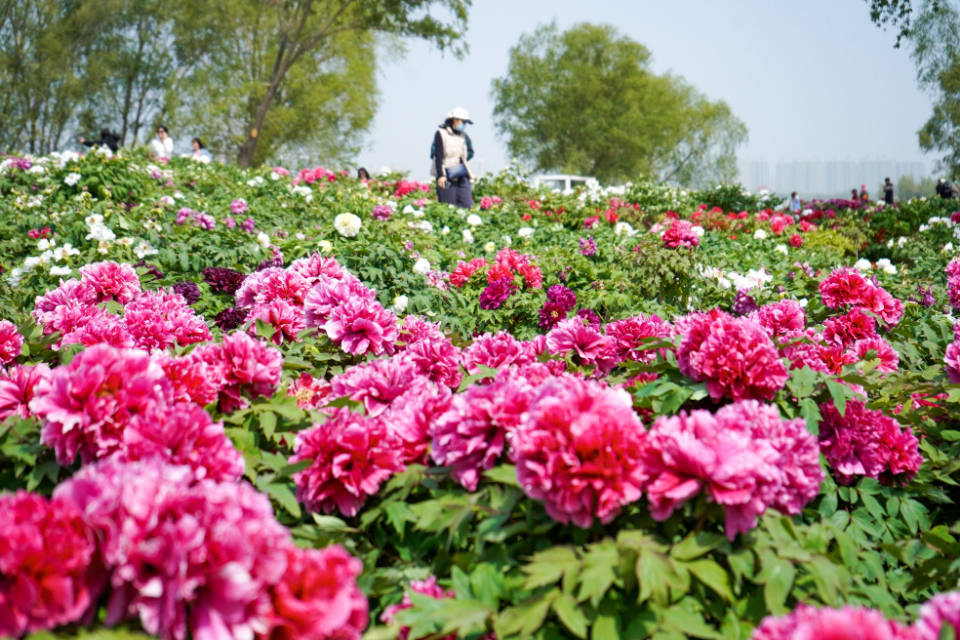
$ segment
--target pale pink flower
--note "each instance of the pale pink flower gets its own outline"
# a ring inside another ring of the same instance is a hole
[[[938,640],[941,631],[946,624],[952,625],[955,631],[960,631],[960,591],[938,594],[920,607],[919,616],[913,627],[920,634],[920,640]]]
[[[343,279],[349,274],[337,261],[334,257],[325,257],[316,252],[307,257],[294,260],[287,270],[296,273],[308,281],[311,286],[315,284],[321,276],[325,276],[337,280]]]

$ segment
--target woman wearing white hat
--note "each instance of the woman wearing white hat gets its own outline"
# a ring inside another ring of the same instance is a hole
[[[443,124],[439,126],[434,138],[432,154],[433,161],[431,171],[436,178],[438,201],[453,204],[459,207],[468,208],[473,206],[471,182],[473,176],[467,163],[473,154],[472,145],[464,130],[466,124],[472,124],[467,110],[458,106],[448,113]]]

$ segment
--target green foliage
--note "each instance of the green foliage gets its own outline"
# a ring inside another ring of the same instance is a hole
[[[494,114],[498,131],[505,136],[511,153],[532,162],[538,169],[592,175],[603,181],[629,181],[648,175],[688,184],[728,181],[735,176],[734,149],[746,139],[746,129],[723,102],[711,102],[678,76],[653,74],[650,70],[650,52],[642,45],[622,35],[613,27],[583,23],[560,33],[554,24],[539,27],[534,33],[524,35],[511,50],[507,75],[493,80]]]

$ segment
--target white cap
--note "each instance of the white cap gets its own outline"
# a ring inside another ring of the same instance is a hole
[[[467,123],[473,124],[473,121],[469,117],[468,111],[462,107],[456,107],[447,113],[446,119],[459,119]]]

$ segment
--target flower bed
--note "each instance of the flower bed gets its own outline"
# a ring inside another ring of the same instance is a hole
[[[324,168],[245,170],[176,160],[159,167],[140,157],[94,154],[0,161],[0,267],[0,490],[0,635],[103,632],[176,638],[417,638],[623,637],[794,638],[855,629],[870,638],[938,638],[958,622],[960,395],[960,270],[953,245],[960,236],[949,202],[912,201],[890,209],[815,202],[796,219],[733,187],[693,193],[652,184],[569,196],[532,192],[507,173],[477,182],[478,208],[467,212],[433,202],[428,186],[389,176],[363,182]]]

